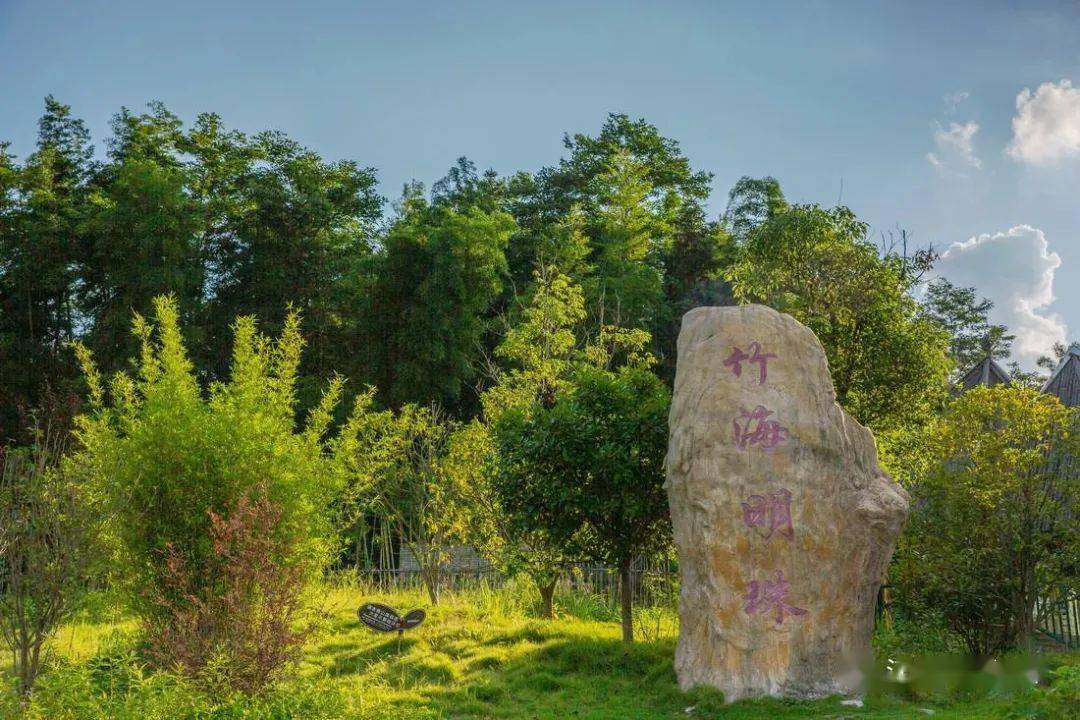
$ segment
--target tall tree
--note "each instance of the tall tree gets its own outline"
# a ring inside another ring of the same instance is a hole
[[[427,403],[436,402],[460,411],[462,402],[475,404],[477,395],[466,391],[476,375],[488,310],[500,296],[506,272],[505,247],[515,226],[512,217],[501,211],[488,212],[475,206],[457,210],[448,203],[426,201],[419,185],[408,188],[398,216],[387,231],[377,263],[366,320],[370,341],[379,344],[372,360],[376,382],[385,400],[395,407],[408,402]]]
[[[517,407],[502,415],[494,430],[500,452],[499,491],[512,522],[525,532],[546,532],[569,553],[576,553],[619,568],[623,641],[633,641],[631,561],[661,545],[666,538],[667,502],[663,490],[663,460],[667,442],[668,389],[649,368],[631,364],[614,371],[583,364],[570,377],[570,389],[558,395],[549,406],[542,405],[527,413]]]
[[[662,136],[654,125],[619,114],[611,114],[597,136],[578,134],[564,138],[567,155],[557,165],[540,170],[535,176],[517,175],[508,184],[509,206],[523,229],[514,236],[509,253],[515,283],[524,288],[538,262],[549,263],[562,254],[556,247],[562,239],[576,243],[575,229],[586,241],[587,254],[576,270],[575,279],[591,290],[589,308],[595,326],[616,307],[622,322],[651,331],[662,364],[672,356],[680,314],[693,305],[693,296],[701,296],[709,282],[718,279],[724,260],[725,235],[715,232],[705,220],[703,206],[708,197],[711,174],[695,171],[675,140]]]
[[[483,421],[473,423],[462,432],[455,447],[458,472],[469,477],[458,485],[467,488],[474,512],[470,525],[474,530],[472,541],[500,567],[511,574],[522,572],[534,581],[541,595],[541,612],[546,619],[553,616],[553,592],[563,563],[569,559],[564,542],[539,524],[516,522],[504,502],[507,478],[504,473],[500,486],[500,471],[505,455],[501,454],[499,441],[514,442],[505,432],[500,436],[497,430],[504,415],[509,412],[518,413],[518,420],[550,405],[560,393],[569,389],[571,372],[580,356],[577,335],[586,316],[584,293],[570,278],[555,266],[546,266],[537,270],[532,294],[517,323],[507,331],[503,340],[495,350],[495,355],[509,366],[482,395]]]
[[[551,266],[537,270],[534,292],[518,323],[495,352],[512,366],[484,396],[484,418],[492,446],[491,501],[477,505],[496,509],[486,525],[500,531],[501,548],[511,567],[522,568],[533,577],[542,593],[545,614],[549,615],[555,570],[562,559],[582,555],[618,566],[622,589],[624,639],[632,640],[630,561],[664,542],[667,511],[661,487],[669,391],[651,370],[652,358],[645,350],[650,340],[646,331],[605,325],[593,343],[578,342],[586,316],[584,292],[565,274]]]
[[[313,379],[328,377],[335,370],[351,376],[362,374],[363,347],[358,346],[350,319],[362,293],[362,278],[370,256],[375,224],[380,216],[382,200],[376,191],[375,172],[350,161],[328,162],[278,132],[267,132],[256,136],[249,151],[226,149],[218,157],[237,166],[239,173],[234,179],[206,174],[199,179],[209,187],[225,184],[235,193],[236,203],[217,209],[227,220],[209,236],[213,288],[208,309],[217,373],[227,360],[226,330],[234,314],[255,314],[271,332],[281,328],[290,306],[304,317],[309,350],[302,372],[302,391],[309,395]],[[218,134],[203,141],[229,143]],[[214,133],[213,127],[196,128],[203,134]]]
[[[595,323],[650,328],[656,325],[663,310],[661,255],[671,236],[661,214],[650,203],[651,188],[648,182],[646,168],[626,152],[620,151],[611,157],[609,166],[594,179],[595,207],[587,225],[587,231],[592,239],[591,272],[584,282]]]
[[[975,288],[957,287],[945,278],[939,277],[928,283],[922,305],[924,314],[934,320],[948,332],[950,337],[949,351],[958,371],[965,372],[989,352],[997,359],[1008,357],[1014,335],[1009,334],[1006,326],[989,322],[989,313],[993,306],[993,302],[985,298],[979,299]]]
[[[77,373],[68,345],[75,337],[80,321],[76,300],[78,288],[78,263],[82,250],[80,228],[86,208],[88,182],[94,172],[93,151],[84,122],[72,116],[71,109],[48,95],[39,125],[37,148],[20,168],[4,146],[0,147],[0,375],[3,379],[0,397],[0,439],[18,436],[22,431],[21,411],[39,405],[47,386],[63,393],[75,387]]]
[[[789,206],[777,180],[770,176],[755,179],[744,175],[735,184],[729,192],[727,207],[724,214],[724,222],[733,236],[740,240],[744,240],[760,225],[787,210]]]
[[[89,336],[86,341],[106,371],[117,371],[138,346],[130,332],[132,312],[149,313],[155,296],[170,294],[176,297],[183,319],[193,323],[201,307],[205,279],[203,259],[198,242],[201,219],[200,207],[190,195],[184,170],[171,164],[162,165],[153,160],[130,155],[118,165],[109,168],[109,177],[95,190],[92,209],[88,213],[86,224],[89,245],[80,304],[89,321]]]
[[[824,346],[839,402],[861,422],[877,429],[925,418],[942,397],[951,365],[947,354],[948,337],[936,322],[921,315],[910,293],[929,257],[880,256],[875,246],[866,240],[867,227],[845,207],[826,210],[815,206],[795,206],[757,226],[740,246],[739,259],[727,272],[739,302],[761,302],[788,313],[812,329]]]

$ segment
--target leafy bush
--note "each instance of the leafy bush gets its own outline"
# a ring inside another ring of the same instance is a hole
[[[462,539],[462,526],[468,522],[452,477],[447,471],[447,458],[453,425],[440,411],[408,404],[395,413],[391,411],[375,412],[370,408],[371,394],[360,398],[342,434],[341,452],[350,473],[352,513],[370,513],[376,522],[382,523],[412,552],[431,603],[438,604],[441,587],[442,566],[449,560],[452,547]]]
[[[931,608],[942,614],[972,655],[989,655],[1029,642],[1039,613],[1053,606],[1047,602],[1075,581],[1075,568],[1080,559],[1080,528],[1071,515],[1080,494],[1080,480],[1072,460],[1079,447],[1075,413],[1052,396],[1029,389],[1001,386],[974,389],[955,399],[943,414],[926,428],[913,455],[922,455],[922,467],[911,486],[913,510],[892,570],[901,609]]]
[[[203,573],[217,579],[212,591],[204,594],[199,586],[199,573],[189,565],[182,553],[170,546],[166,553],[166,566],[170,572],[162,587],[156,587],[152,602],[163,610],[161,621],[147,628],[151,655],[164,667],[179,667],[209,684],[254,693],[280,676],[285,667],[296,659],[307,633],[295,628],[301,605],[303,584],[299,566],[282,564],[274,559],[281,554],[272,532],[282,514],[260,488],[254,500],[243,496],[227,518],[210,511],[210,536],[214,553]]]
[[[39,671],[44,644],[55,632],[58,626],[72,615],[84,590],[94,551],[96,521],[70,474],[59,466],[66,442],[63,433],[42,432],[31,448],[0,448],[0,636],[11,651],[20,694],[29,695]]]
[[[256,682],[250,668],[268,669],[266,658],[254,662],[249,646],[267,640],[263,632],[289,646],[290,631],[269,628],[285,620],[278,610],[264,616],[270,602],[286,601],[289,617],[303,582],[321,569],[334,538],[328,508],[340,476],[331,443],[325,438],[342,383],[334,381],[302,430],[295,429],[295,381],[302,345],[297,315],[291,314],[277,342],[257,333],[254,318],[237,319],[231,376],[203,393],[182,341],[176,306],[170,298],[155,301],[156,325],[136,316],[135,331],[142,345],[135,376],[118,373],[107,390],[86,349],[77,349],[89,387],[92,412],[77,419],[77,435],[83,447],[76,460],[91,475],[113,518],[127,593],[160,651],[180,638],[192,645],[161,656],[188,669],[202,664],[212,646],[229,655],[236,672],[231,676],[241,687],[250,688],[274,676],[268,671]],[[237,636],[230,635],[243,623],[220,617],[234,610],[256,625]],[[266,652],[282,659],[290,654],[279,646]]]
[[[656,375],[643,365],[629,365],[614,371],[584,365],[572,377],[573,390],[559,395],[549,407],[540,406],[527,413],[517,407],[502,414],[495,433],[500,455],[500,470],[495,481],[511,522],[527,530],[544,529],[568,549],[580,550],[585,557],[614,565],[619,569],[624,640],[633,640],[631,564],[634,558],[661,546],[668,536],[668,510],[663,488],[663,459],[667,441],[667,416],[670,394]]]
[[[914,612],[906,608],[904,613],[897,613],[890,623],[883,618],[879,618],[875,626],[872,640],[875,653],[880,657],[887,658],[910,654],[943,653],[962,653],[966,650],[962,638],[950,629],[946,620],[940,612],[930,611]]]

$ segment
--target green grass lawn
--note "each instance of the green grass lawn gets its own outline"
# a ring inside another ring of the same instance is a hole
[[[670,611],[642,612],[638,629],[646,638],[627,649],[620,640],[615,621],[588,619],[610,611],[600,602],[566,596],[556,621],[540,621],[519,599],[524,593],[474,591],[453,596],[429,611],[427,622],[401,640],[372,632],[359,624],[354,613],[362,601],[378,600],[404,610],[426,605],[419,594],[377,595],[353,589],[331,589],[321,593],[322,619],[294,679],[261,699],[211,698],[182,679],[146,668],[134,652],[134,625],[129,621],[78,622],[64,627],[52,644],[50,666],[25,717],[63,720],[79,718],[340,718],[403,720],[418,718],[582,718],[620,720],[659,718],[943,718],[1055,717],[1054,711],[1036,712],[1042,690],[1020,696],[908,701],[884,697],[867,697],[862,708],[841,705],[839,697],[812,702],[765,700],[724,705],[718,692],[683,693],[677,687],[672,667],[677,621]],[[13,698],[0,701],[0,716],[19,717]]]

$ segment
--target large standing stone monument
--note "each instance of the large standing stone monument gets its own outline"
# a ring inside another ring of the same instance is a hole
[[[667,487],[681,571],[680,634],[674,664],[682,688],[703,684],[721,689],[729,701],[759,695],[814,697],[855,690],[857,664],[869,653],[877,591],[908,510],[908,494],[879,468],[872,434],[838,407],[823,348],[812,331],[791,317],[762,306],[696,308],[685,315],[678,341],[678,357],[667,460]]]

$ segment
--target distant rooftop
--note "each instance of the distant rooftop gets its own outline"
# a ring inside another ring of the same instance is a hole
[[[970,369],[958,382],[958,390],[962,392],[977,386],[992,386],[1000,384],[1010,384],[1009,374],[988,354],[985,358]]]
[[[1062,359],[1042,388],[1042,391],[1056,396],[1066,405],[1072,407],[1080,405],[1080,343],[1074,342],[1069,347]]]
[[[1080,406],[1080,342],[1074,342],[1069,347],[1049,378],[1042,386],[1042,392],[1054,395],[1064,404],[1070,407]],[[1007,372],[988,353],[984,358],[964,374],[957,383],[956,391],[961,393],[978,386],[991,386],[1011,383]]]

